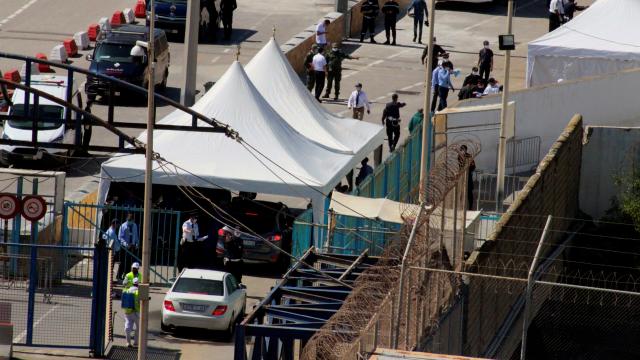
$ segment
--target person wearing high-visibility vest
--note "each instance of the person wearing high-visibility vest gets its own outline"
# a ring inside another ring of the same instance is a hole
[[[123,293],[122,302],[122,306],[125,317],[125,334],[128,347],[133,347],[137,345],[137,338],[136,334],[139,330],[139,319],[140,307],[138,286],[139,282],[138,277],[132,279],[132,285]]]
[[[126,290],[130,288],[133,284],[133,280],[138,280],[139,276],[139,271],[140,265],[138,262],[134,262],[131,267],[131,272],[127,273],[124,278],[123,283],[123,290]]]

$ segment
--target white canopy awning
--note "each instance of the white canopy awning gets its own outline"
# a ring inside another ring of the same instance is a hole
[[[401,213],[406,212],[412,214],[417,214],[419,205],[402,203],[384,198],[368,198],[345,194],[335,191],[332,195],[330,209],[335,213],[339,215],[343,215],[355,217],[376,219],[388,222],[397,223],[404,223]]]
[[[332,150],[356,155],[353,160],[356,164],[384,142],[384,128],[380,125],[357,120],[339,117],[330,113],[318,103],[302,83],[276,42],[272,39],[254,57],[246,66],[247,74],[260,93],[288,124],[304,136],[321,145]]]
[[[533,86],[549,83],[554,83],[561,79],[568,80],[614,72],[640,66],[640,28],[637,24],[640,14],[640,0],[598,0],[586,10],[569,22],[557,29],[529,43],[528,47],[527,86]]]
[[[154,131],[154,150],[167,160],[183,169],[172,168],[173,173],[166,173],[154,163],[153,184],[177,185],[186,184],[199,187],[220,187],[236,191],[245,191],[302,197],[313,199],[315,221],[321,221],[324,210],[324,194],[329,193],[340,179],[351,170],[350,164],[353,156],[328,150],[302,135],[281,118],[256,89],[239,63],[235,62],[213,87],[192,107],[195,111],[229,125],[239,133],[243,140],[258,150],[262,155],[219,133],[172,131]],[[111,159],[103,164],[100,200],[104,200],[110,181],[143,182],[145,160],[143,155],[129,155]],[[159,122],[163,124],[191,125],[191,116],[177,109]],[[198,126],[210,126],[202,122]],[[138,138],[144,141],[144,134]],[[175,172],[180,175],[180,179],[176,177]]]

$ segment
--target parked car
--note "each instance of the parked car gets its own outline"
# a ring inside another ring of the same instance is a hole
[[[281,203],[243,199],[238,197],[233,199],[230,212],[233,217],[243,224],[247,225],[251,230],[261,236],[256,236],[245,229],[241,229],[241,237],[244,247],[243,258],[248,261],[263,262],[280,265],[286,267],[289,263],[289,257],[281,252],[278,247],[290,253],[292,241],[292,227],[295,216],[287,206]],[[222,229],[218,234],[216,252],[220,258],[224,255],[224,243]],[[269,246],[264,239],[277,247]]]
[[[74,114],[69,114],[70,109],[40,96],[36,109],[33,94],[28,95],[24,90],[16,89],[12,97],[12,106],[8,107],[8,120],[3,122],[2,138],[21,141],[32,141],[33,122],[31,118],[23,118],[26,114],[26,100],[29,99],[28,114],[32,117],[37,113],[38,117],[37,128],[37,137],[39,142],[60,143],[73,144],[75,140],[75,126],[67,126],[65,119],[68,114],[73,120]],[[59,99],[66,99],[67,89],[71,87],[72,101],[75,106],[82,108],[82,98],[75,82],[68,84],[67,76],[53,75],[32,75],[30,85],[33,89],[39,90]],[[0,145],[0,162],[7,166],[13,164],[17,161],[30,160],[39,160],[48,154],[57,154],[70,155],[67,150],[52,148],[36,148],[27,146],[5,145]]]
[[[169,33],[184,33],[186,25],[187,11],[187,0],[155,0],[155,26],[164,30]],[[219,26],[219,18],[213,0],[200,0],[199,38],[216,40],[216,32]],[[147,27],[150,20],[151,3],[147,2]]]
[[[148,84],[148,70],[149,60],[147,54],[148,28],[140,25],[122,25],[107,32],[99,38],[92,54],[87,54],[87,60],[91,61],[89,70],[97,74],[110,76],[146,88]],[[166,87],[169,73],[170,59],[169,45],[164,31],[157,29],[154,33],[154,50],[156,61],[154,81],[155,86],[162,90]],[[88,75],[85,87],[85,92],[90,100],[94,100],[98,96],[109,96],[109,82],[94,76]],[[133,56],[132,52],[137,45],[144,53],[143,57]],[[123,95],[123,90],[116,86],[113,91],[115,96]]]
[[[235,329],[236,322],[244,317],[246,306],[246,288],[243,284],[239,284],[231,274],[219,271],[195,269],[186,269],[182,271],[165,296],[162,311],[161,327],[164,332],[180,327],[197,328],[220,331],[225,331],[226,336],[231,337]]]

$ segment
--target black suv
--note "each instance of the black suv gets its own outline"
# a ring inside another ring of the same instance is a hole
[[[169,33],[183,33],[186,25],[187,0],[155,0],[155,27],[163,29]],[[219,19],[217,11],[215,7],[214,0],[200,0],[200,8],[199,35],[200,39],[207,39],[216,40],[216,32],[219,26]],[[150,19],[151,4],[147,0],[147,25]]]
[[[97,42],[93,54],[87,55],[87,59],[91,61],[90,71],[99,74],[114,77],[145,88],[148,83],[148,67],[149,63],[145,48],[149,37],[147,27],[139,25],[123,25],[104,33]],[[154,31],[155,45],[154,51],[157,63],[155,73],[154,84],[162,90],[166,87],[169,71],[170,59],[169,48],[165,32],[158,29]],[[104,96],[109,96],[109,87],[107,82],[94,76],[88,75],[84,90],[90,100],[94,100],[97,95]],[[138,45],[143,45],[145,55],[141,57],[131,56],[131,50]],[[113,95],[118,96],[123,90],[115,86]]]

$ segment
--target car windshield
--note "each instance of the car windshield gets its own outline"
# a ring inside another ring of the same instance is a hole
[[[224,295],[224,291],[223,282],[218,280],[197,279],[193,278],[180,278],[176,283],[172,291],[176,293],[181,293],[198,294],[205,295],[220,296]]]
[[[52,130],[58,128],[63,125],[59,120],[63,119],[64,108],[56,105],[38,105],[39,115],[39,120],[37,126],[38,130]],[[14,128],[21,129],[32,129],[33,122],[30,120],[9,120],[9,125]],[[15,104],[11,109],[11,115],[18,116],[25,116],[25,108],[24,104]],[[31,117],[35,112],[34,105],[30,104],[29,107],[29,113]]]
[[[120,44],[102,43],[96,48],[94,58],[98,62],[132,62],[132,58],[130,54],[133,47],[133,45],[124,44]]]

